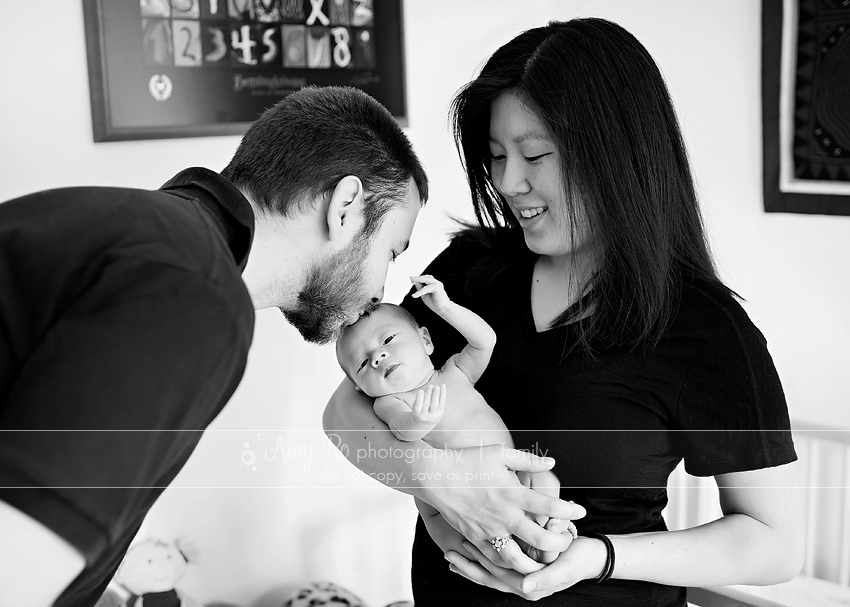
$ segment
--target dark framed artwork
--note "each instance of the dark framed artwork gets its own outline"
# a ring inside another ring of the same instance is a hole
[[[306,86],[348,85],[360,88],[382,102],[401,123],[406,124],[406,107],[401,0],[83,0],[94,138],[95,142],[121,140],[242,134],[258,115],[288,94]]]
[[[764,205],[767,212],[850,215],[850,0],[762,0],[762,97],[763,111]]]

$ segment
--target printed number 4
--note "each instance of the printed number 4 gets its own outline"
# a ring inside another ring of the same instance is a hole
[[[239,32],[235,31],[231,31],[231,47],[235,50],[241,51],[242,56],[237,58],[240,62],[251,65],[256,65],[257,61],[253,56],[252,49],[258,45],[250,38],[250,25],[242,25]]]

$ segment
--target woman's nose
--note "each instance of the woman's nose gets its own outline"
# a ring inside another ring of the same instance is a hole
[[[527,193],[531,190],[530,185],[526,177],[524,167],[521,162],[510,159],[507,159],[501,175],[497,183],[499,191],[504,195],[509,197]]]
[[[375,353],[372,357],[372,366],[377,367],[380,362],[387,357],[388,353],[384,350]]]

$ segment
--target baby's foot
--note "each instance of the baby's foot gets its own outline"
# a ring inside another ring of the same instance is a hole
[[[545,529],[559,533],[568,537],[570,542],[577,537],[577,529],[575,525],[572,521],[555,518],[550,518],[546,523],[544,527]],[[542,563],[547,564],[554,562],[561,553],[556,551],[539,551],[537,560]]]

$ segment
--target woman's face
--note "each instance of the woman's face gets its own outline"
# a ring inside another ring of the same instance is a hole
[[[558,149],[547,130],[534,113],[511,92],[504,92],[491,103],[490,122],[491,177],[496,188],[506,200],[523,231],[526,243],[530,250],[541,255],[557,257],[574,253],[590,244],[590,236],[582,209],[576,209],[575,234],[571,228]]]

